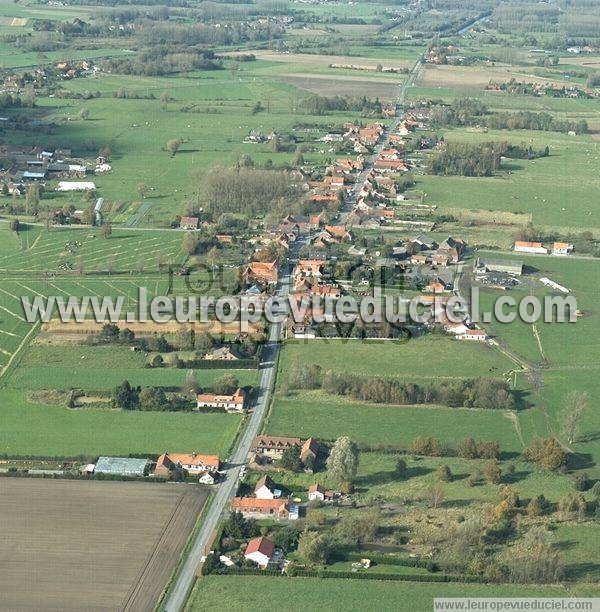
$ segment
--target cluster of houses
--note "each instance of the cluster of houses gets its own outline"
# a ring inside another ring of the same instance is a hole
[[[294,271],[294,282],[292,296],[297,302],[301,302],[305,296],[337,299],[341,297],[342,293],[342,289],[337,283],[323,282],[323,268],[326,264],[326,260],[320,259],[301,259],[298,262]]]
[[[298,503],[284,496],[282,490],[278,488],[270,476],[266,475],[257,482],[252,496],[240,497],[234,497],[231,503],[232,510],[240,512],[246,517],[259,518],[272,518],[290,520],[298,520],[300,511]],[[302,442],[300,438],[260,435],[255,438],[252,449],[253,455],[251,463],[258,466],[281,459],[286,450],[291,449],[298,453],[301,462],[305,465],[315,460],[320,450],[320,445],[312,437]]]
[[[455,264],[457,264],[465,257],[467,245],[462,239],[456,239],[450,236],[439,244],[434,240],[422,235],[414,238],[410,241],[408,247],[410,263],[414,265],[424,265],[434,267],[446,267]]]
[[[543,254],[545,255],[550,254],[557,256],[565,256],[569,255],[573,252],[574,248],[573,244],[562,242],[554,242],[551,249],[545,248],[542,242],[519,241],[515,241],[514,246],[514,251],[519,253],[538,254]]]
[[[282,502],[279,498],[281,497],[281,491],[275,488],[275,484],[269,476],[264,476],[258,482],[255,488],[255,498],[234,498],[232,505],[233,510],[242,512],[245,516],[264,518],[266,515],[280,519],[295,520],[299,519],[299,508],[297,503]],[[244,558],[255,563],[262,569],[275,565],[280,565],[283,560],[283,553],[277,550],[273,541],[264,535],[250,540],[244,552]],[[340,496],[337,492],[326,490],[319,482],[308,487],[307,498],[309,502],[331,503]]]
[[[458,46],[451,44],[439,44],[437,45],[431,45],[425,54],[424,59],[425,63],[437,65],[459,65],[465,63],[468,57],[458,54],[459,48]]]
[[[588,98],[597,97],[597,93],[595,89],[591,88],[582,88],[575,85],[566,85],[554,83],[542,82],[522,82],[512,79],[509,81],[502,83],[491,81],[486,85],[485,90],[490,91],[503,91],[513,94],[538,96],[546,96],[558,98]]]
[[[372,167],[360,185],[354,206],[348,218],[348,226],[377,227],[390,224],[405,224],[403,220],[398,218],[398,205],[406,201],[406,196],[399,187],[399,177],[411,169],[411,165],[405,154],[406,137],[416,128],[424,125],[423,121],[415,114],[411,114],[398,124],[395,131],[390,134],[384,146],[378,153]]]
[[[38,88],[46,86],[53,80],[68,80],[95,74],[99,71],[99,67],[89,60],[82,59],[73,61],[63,61],[53,65],[43,66],[24,72],[7,72],[0,78],[0,93],[20,94],[25,92],[27,86],[32,86]]]

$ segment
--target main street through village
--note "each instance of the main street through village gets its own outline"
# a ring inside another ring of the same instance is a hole
[[[163,607],[164,612],[177,612],[183,609],[189,593],[194,583],[197,571],[205,555],[209,553],[213,536],[220,520],[235,494],[239,481],[242,468],[248,460],[254,438],[258,435],[264,418],[268,410],[275,381],[279,354],[285,323],[272,323],[268,340],[263,348],[260,368],[261,374],[255,404],[246,426],[236,446],[225,467],[227,477],[223,483],[219,485],[207,511],[203,518],[203,522]],[[361,186],[386,142],[388,134],[395,129],[403,119],[404,112],[403,108],[406,90],[412,86],[419,73],[421,63],[420,58],[411,70],[407,78],[399,87],[396,119],[383,135],[373,154],[366,159],[363,170],[357,175],[354,184],[339,216],[338,223],[345,225],[348,214],[354,206]],[[301,241],[294,245],[282,267],[282,275],[276,291],[278,297],[284,298],[288,296],[292,280],[292,269],[300,248],[305,244]]]

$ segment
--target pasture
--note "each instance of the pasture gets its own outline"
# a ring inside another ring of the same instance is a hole
[[[43,229],[39,226],[28,225],[17,233],[11,232],[6,224],[0,224],[0,271],[29,276],[33,273],[60,273],[60,264],[67,264],[79,272],[124,272],[141,274],[145,271],[157,271],[160,264],[179,264],[184,261],[185,255],[181,248],[184,232],[153,231],[138,231],[115,228],[111,236],[107,238],[103,237],[98,228],[53,228],[49,230]]]
[[[597,169],[600,159],[599,143],[590,136],[571,136],[554,132],[489,130],[485,133],[476,133],[463,130],[449,129],[444,131],[446,140],[453,142],[472,142],[506,141],[515,145],[524,144],[540,149],[549,146],[551,156],[534,160],[506,160],[496,176],[480,178],[456,176],[437,176],[426,174],[417,176],[417,187],[426,194],[425,203],[438,206],[441,213],[450,213],[463,210],[497,211],[519,213],[531,213],[535,226],[561,231],[594,230],[598,228],[593,206],[594,195],[600,187],[600,180]],[[551,180],[551,177],[560,177],[559,181]]]
[[[63,405],[41,404],[28,401],[26,391],[21,389],[0,388],[0,403],[3,423],[0,453],[11,456],[50,456],[57,457],[107,455],[126,455],[132,454],[158,455],[168,449],[174,452],[200,452],[206,454],[216,454],[225,458],[241,422],[240,415],[218,413],[149,412],[86,408],[69,409]]]
[[[535,270],[535,277],[522,276],[523,285],[509,292],[517,301],[532,293],[541,298],[557,294],[545,287],[536,279],[544,275],[570,289],[584,315],[574,323],[540,322],[533,324],[525,323],[518,318],[510,324],[501,324],[495,321],[486,326],[491,333],[507,344],[509,348],[538,368],[540,380],[539,388],[534,389],[526,374],[518,374],[517,383],[534,407],[519,413],[519,422],[526,438],[560,432],[560,414],[568,390],[576,390],[588,393],[591,403],[583,418],[581,439],[573,445],[573,449],[579,456],[578,462],[583,467],[590,467],[590,461],[600,462],[600,449],[596,439],[600,424],[597,412],[593,408],[593,398],[599,394],[598,340],[597,305],[600,264],[596,259],[581,259],[513,254],[502,257],[522,259],[530,269]],[[493,303],[498,296],[498,292],[485,291],[480,294],[481,312],[491,311]],[[597,467],[592,467],[593,473],[600,474]]]
[[[15,388],[44,389],[64,389],[79,388],[87,390],[109,391],[126,379],[134,386],[153,386],[182,387],[188,370],[175,368],[146,368],[146,357],[141,353],[132,353],[128,347],[120,346],[57,346],[41,344],[34,344],[25,353],[18,367],[9,378],[8,384]],[[193,371],[200,387],[208,387],[213,381],[226,373],[236,376],[242,386],[256,384],[258,377],[258,370],[212,369]]]
[[[409,381],[486,376],[499,377],[512,368],[512,362],[487,345],[461,344],[446,336],[436,336],[427,335],[406,341],[369,341],[328,339],[318,340],[288,340],[283,351],[280,366],[282,379],[291,368],[315,364],[319,365],[325,370],[329,369],[342,372],[352,371],[365,375],[396,378]]]
[[[208,496],[208,491],[198,486],[140,483],[2,478],[0,482],[0,509],[3,519],[0,529],[5,551],[10,551],[10,559],[0,577],[3,609],[101,610],[116,609],[140,612],[152,609],[165,587]]]
[[[276,397],[270,414],[265,425],[265,432],[272,435],[335,439],[341,436],[348,436],[361,444],[382,445],[405,448],[417,437],[424,435],[438,437],[441,441],[451,444],[471,435],[475,439],[498,440],[503,451],[509,453],[521,453],[522,447],[515,427],[504,411],[441,407],[437,406],[395,406],[361,403],[317,392],[304,392]]]
[[[288,579],[275,577],[237,576],[209,576],[197,581],[186,612],[199,612],[208,608],[224,607],[233,611],[259,612],[264,609],[264,596],[267,591],[272,598],[300,601],[305,605],[314,609],[333,611],[341,609],[359,612],[364,610],[366,600],[372,608],[383,611],[397,611],[400,601],[410,602],[410,610],[416,612],[431,612],[434,597],[544,597],[565,597],[570,595],[591,596],[598,591],[593,586],[569,588],[558,586],[477,585],[459,584],[437,584],[360,580],[301,578]]]
[[[274,152],[270,143],[251,145],[242,143],[250,131],[289,133],[298,124],[330,125],[358,118],[358,113],[336,113],[318,117],[304,113],[298,102],[309,94],[282,80],[287,64],[259,60],[254,62],[237,62],[234,70],[200,71],[176,78],[103,75],[64,82],[64,87],[76,93],[99,91],[102,97],[89,100],[38,98],[36,113],[56,124],[53,142],[69,144],[76,153],[90,151],[90,143],[94,143],[93,155],[100,146],[110,145],[112,172],[93,177],[100,195],[105,198],[108,220],[118,223],[132,223],[145,227],[165,227],[175,215],[184,213],[186,204],[202,198],[202,175],[215,164],[230,165],[247,153],[260,165],[271,159],[276,166],[293,161],[293,152]],[[83,207],[80,195],[58,194],[51,191],[41,202],[41,207],[50,204],[55,207],[73,203],[79,208]],[[39,144],[39,134],[20,132],[6,135],[6,142],[18,140],[19,144]],[[179,151],[173,158],[165,151],[166,141],[177,138],[184,141]],[[145,183],[150,191],[144,199],[139,196],[137,185]],[[159,97],[166,91],[172,99],[164,109]],[[81,120],[77,115],[83,107],[90,112],[89,120]],[[129,98],[114,98],[119,89],[128,92]],[[256,114],[252,111],[258,101],[263,109]],[[306,161],[314,161],[310,153]],[[389,87],[396,87],[390,79]]]

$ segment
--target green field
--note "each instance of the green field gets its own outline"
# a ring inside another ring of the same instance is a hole
[[[350,610],[360,611],[365,609],[365,603],[378,610],[398,611],[399,602],[409,602],[410,610],[416,612],[431,612],[434,597],[541,597],[598,596],[598,589],[592,586],[569,589],[559,586],[544,586],[433,584],[354,580],[299,578],[291,579],[232,576],[228,577],[210,576],[198,580],[187,609],[192,612],[213,608],[225,607],[229,610],[262,611],[266,592],[270,598],[302,602],[302,605],[319,611]]]
[[[241,420],[240,416],[220,413],[200,414],[84,409],[70,409],[60,406],[33,404],[27,401],[25,392],[11,389],[0,389],[0,402],[3,422],[0,453],[11,456],[65,457],[83,455],[87,457],[98,455],[160,454],[168,449],[172,452],[193,452],[218,454],[224,459]]]
[[[519,413],[519,420],[526,438],[560,431],[559,415],[567,393],[572,390],[587,392],[590,399],[590,407],[584,415],[582,426],[583,437],[572,448],[583,457],[592,457],[596,463],[600,460],[600,446],[597,440],[597,433],[600,427],[597,411],[593,407],[593,398],[599,394],[598,342],[600,338],[597,317],[598,285],[600,270],[600,264],[597,260],[574,259],[539,256],[519,257],[533,273],[522,277],[523,284],[509,293],[518,300],[532,292],[540,298],[557,294],[542,285],[538,279],[545,276],[568,288],[577,301],[577,307],[585,313],[575,323],[539,322],[534,326],[517,319],[511,324],[492,323],[488,326],[492,334],[507,344],[510,349],[538,368],[541,376],[541,389],[533,390],[526,375],[518,376],[518,385],[523,388],[526,398],[536,407]],[[482,311],[491,311],[491,306],[499,294],[489,289],[481,293],[480,303]],[[593,467],[593,473],[598,474],[598,467]],[[507,255],[509,259],[517,255]]]
[[[363,444],[405,447],[416,437],[426,435],[438,437],[444,442],[452,443],[469,436],[479,439],[498,440],[504,452],[517,453],[523,450],[514,427],[502,411],[448,408],[431,406],[391,406],[353,402],[344,399],[315,392],[307,392],[289,397],[277,397],[265,428],[267,434],[332,439],[346,435]]]
[[[511,369],[512,363],[502,355],[487,345],[464,345],[448,337],[426,335],[404,342],[400,341],[314,340],[316,341],[288,340],[282,355],[280,370],[284,377],[289,368],[318,363],[324,370],[351,371],[365,375],[400,378],[408,381],[436,378],[465,378],[483,376],[499,376]]]
[[[160,386],[175,387],[183,385],[188,370],[173,368],[145,368],[145,356],[140,353],[132,353],[128,347],[112,346],[89,347],[85,346],[56,346],[34,345],[26,353],[8,383],[11,387],[37,389],[62,389],[79,388],[92,391],[109,391],[126,379],[134,386]],[[258,370],[216,369],[195,370],[194,373],[200,386],[207,387],[217,378],[227,373],[236,376],[242,386],[257,384]]]
[[[37,226],[27,226],[16,234],[8,229],[3,222],[0,226],[0,268],[3,272],[22,273],[26,276],[34,272],[50,272],[59,273],[59,264],[70,263],[74,269],[93,272],[110,270],[115,272],[136,270],[157,271],[157,264],[181,263],[185,256],[181,248],[183,232],[138,231],[122,229],[115,229],[109,238],[102,237],[99,229],[89,228],[53,228],[49,231]],[[76,241],[82,244],[68,251],[65,246]]]
[[[445,136],[448,141],[474,142],[505,141],[516,144],[530,144],[535,148],[550,147],[550,157],[533,160],[507,160],[496,177],[478,178],[454,176],[443,177],[424,174],[418,177],[417,188],[427,194],[426,202],[431,205],[437,205],[442,212],[458,211],[462,209],[492,211],[489,218],[493,220],[493,211],[503,211],[532,214],[535,226],[554,228],[562,232],[566,230],[598,230],[593,203],[600,185],[597,170],[600,160],[599,142],[590,136],[570,136],[554,132],[514,131],[490,130],[486,133],[473,133],[462,130],[445,130]],[[551,180],[552,176],[561,180]]]

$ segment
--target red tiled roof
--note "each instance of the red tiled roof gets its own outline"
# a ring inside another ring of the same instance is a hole
[[[252,539],[249,542],[245,551],[245,555],[251,554],[255,552],[259,552],[270,558],[272,557],[274,553],[275,547],[274,543],[269,539],[263,536]]]
[[[245,399],[245,393],[242,389],[238,389],[233,395],[201,394],[197,394],[197,401],[203,403],[208,403],[217,402],[243,404]]]
[[[157,461],[157,468],[164,466],[169,469],[172,466],[181,465],[204,466],[218,470],[220,466],[220,461],[218,455],[204,455],[192,453],[188,454],[174,453],[165,453],[161,455]]]
[[[242,511],[264,510],[265,511],[274,510],[278,512],[283,512],[287,507],[286,502],[279,499],[260,499],[252,497],[234,497],[231,504],[232,509]]]

